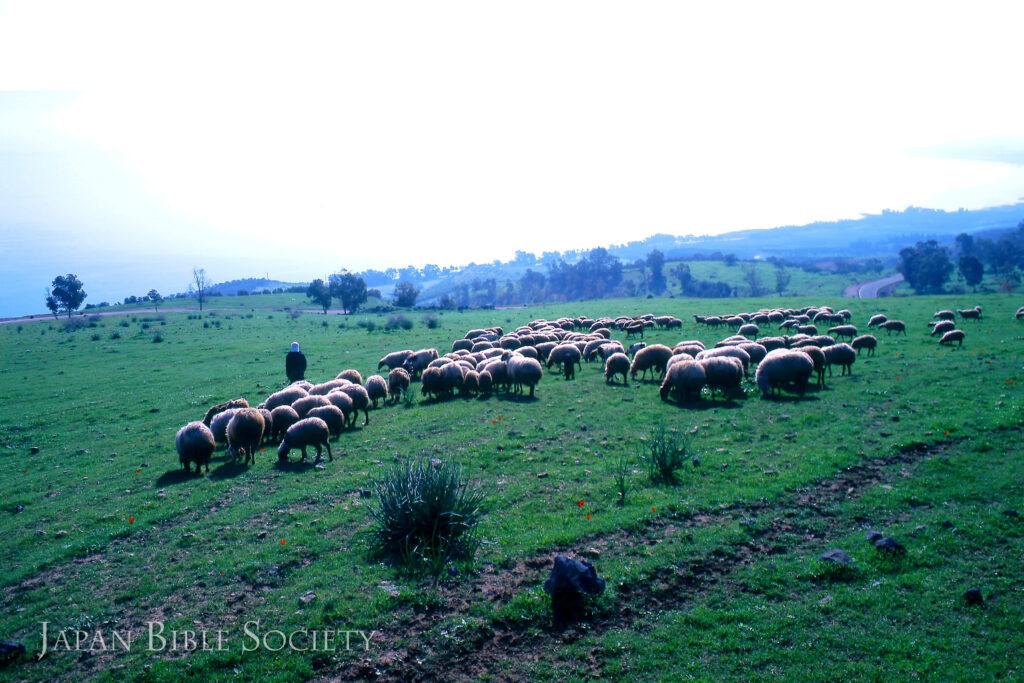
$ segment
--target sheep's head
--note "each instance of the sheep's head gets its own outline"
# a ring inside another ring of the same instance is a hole
[[[281,443],[278,449],[278,456],[279,460],[285,460],[290,450],[290,447],[288,443],[287,438],[284,438]]]

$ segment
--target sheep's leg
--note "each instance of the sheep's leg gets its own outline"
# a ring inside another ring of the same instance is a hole
[[[368,425],[369,419],[369,415],[368,408],[364,408],[364,412],[365,416],[364,426]]]
[[[530,397],[534,397],[534,389],[535,385],[531,384],[530,387]]]
[[[304,444],[301,448],[302,453],[301,460],[301,461],[305,461],[305,460],[307,456],[306,447]]]
[[[325,442],[325,445],[328,453],[329,459],[329,460],[333,461],[333,456],[330,448],[330,444]]]

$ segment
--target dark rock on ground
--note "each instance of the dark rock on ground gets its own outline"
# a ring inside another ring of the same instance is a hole
[[[853,561],[851,557],[841,549],[831,549],[820,555],[819,560],[832,563],[839,565],[849,565]]]
[[[965,600],[968,605],[978,605],[983,604],[984,600],[980,589],[976,587],[972,587],[963,594]]]
[[[26,648],[23,644],[10,641],[0,641],[0,669],[9,665],[26,654]]]
[[[873,544],[884,537],[884,534],[876,530],[870,529],[865,532],[865,537],[868,542],[869,543]]]
[[[552,596],[553,619],[555,628],[561,628],[582,618],[584,610],[583,599],[584,595],[596,595],[602,593],[605,587],[605,581],[598,577],[596,570],[588,561],[570,559],[563,556],[556,556],[552,570],[544,585],[545,590]]]
[[[905,552],[905,548],[901,544],[890,537],[884,537],[874,542],[874,547],[880,551],[896,554]]]

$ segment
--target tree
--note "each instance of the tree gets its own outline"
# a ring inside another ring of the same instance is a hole
[[[909,285],[918,293],[937,293],[942,291],[943,286],[948,279],[954,267],[947,254],[945,249],[939,246],[935,240],[929,240],[925,242],[917,242],[914,247],[906,247],[899,252],[901,261],[897,268],[904,276]]]
[[[207,290],[211,284],[204,269],[193,267],[193,282],[189,287],[190,291],[194,291],[198,302],[200,311],[203,311],[203,304],[207,294]]]
[[[961,274],[969,286],[976,287],[982,280],[984,270],[983,265],[977,257],[969,254],[964,254],[959,260],[958,266]]]
[[[353,313],[357,311],[359,306],[366,301],[368,296],[365,281],[361,278],[352,273],[342,272],[330,276],[330,291],[332,296],[341,300],[343,310],[347,313]]]
[[[395,302],[397,306],[409,308],[413,307],[420,292],[411,282],[404,281],[397,284],[394,291]]]
[[[49,309],[56,315],[58,311],[66,312],[68,317],[81,306],[87,295],[83,289],[83,283],[72,273],[65,276],[56,276],[52,282],[52,290],[48,290],[46,302]]]
[[[791,276],[790,272],[786,270],[785,266],[780,262],[776,262],[775,267],[776,291],[778,295],[782,295],[788,286],[791,280]]]
[[[148,300],[153,303],[155,313],[158,309],[159,305],[163,302],[163,298],[156,289],[151,289],[146,296]]]
[[[670,272],[679,280],[681,287],[681,291],[685,296],[690,288],[690,286],[694,279],[691,273],[689,266],[685,263],[681,263]]]
[[[966,233],[961,233],[954,238],[959,251],[963,255],[970,255],[972,252],[974,244],[974,237]]]
[[[648,282],[648,290],[653,293],[658,294],[664,292],[667,285],[665,277],[663,273],[663,267],[665,260],[664,254],[659,249],[655,249],[646,255],[645,267],[650,270]]]
[[[757,297],[764,295],[765,291],[761,283],[757,270],[756,264],[751,263],[744,269],[743,278],[746,282],[750,290],[750,296]]]
[[[331,305],[333,297],[330,288],[326,285],[322,279],[316,279],[311,282],[306,291],[306,296],[323,309],[324,314],[326,314]]]

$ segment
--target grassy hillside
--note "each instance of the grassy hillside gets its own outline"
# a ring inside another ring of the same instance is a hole
[[[1024,520],[1020,385],[1024,383],[1024,324],[1013,320],[1018,298],[991,295],[849,301],[829,297],[748,300],[610,300],[512,310],[436,313],[440,326],[430,330],[416,313],[412,330],[368,331],[357,324],[379,316],[328,317],[226,309],[105,319],[72,333],[52,321],[0,326],[0,476],[5,483],[0,520],[8,547],[0,606],[0,636],[40,653],[40,621],[49,622],[50,636],[62,629],[133,631],[140,641],[130,651],[56,652],[0,670],[5,680],[170,680],[186,671],[205,680],[410,679],[578,680],[596,675],[620,680],[747,679],[767,672],[790,679],[1021,678]],[[684,330],[648,333],[647,342],[715,341],[729,333],[694,328],[692,315],[814,304],[850,305],[859,328],[877,311],[908,322],[909,336],[881,336],[877,356],[857,359],[852,376],[828,378],[825,390],[768,402],[758,396],[681,407],[659,401],[656,382],[606,386],[598,364],[585,365],[573,382],[546,374],[533,400],[503,396],[386,406],[332,444],[334,462],[278,465],[270,445],[248,469],[215,453],[209,476],[183,476],[173,446],[175,431],[216,403],[242,395],[255,404],[284,384],[284,353],[298,339],[307,355],[309,380],[323,381],[350,367],[368,377],[388,350],[436,346],[443,354],[467,329],[569,315],[676,314]],[[488,492],[483,544],[472,570],[432,579],[405,574],[370,557],[366,489],[397,458],[452,457]],[[554,634],[542,583],[557,552],[590,558],[608,584],[582,625]],[[373,632],[368,651],[358,639],[334,651],[246,650],[245,624],[260,634],[331,629]],[[693,454],[676,486],[652,483],[640,459],[658,428],[687,439]],[[147,652],[144,632],[149,621],[163,621],[166,630],[224,629],[224,650]],[[925,327],[935,309],[984,305],[985,320],[961,324],[969,335],[962,349],[939,348]],[[906,545],[907,555],[886,560],[863,540],[867,528],[879,529]],[[836,546],[854,556],[853,569],[841,573],[817,562],[818,554]],[[967,608],[960,594],[973,585],[983,589],[986,605]],[[618,507],[616,476],[623,461],[628,491]]]

